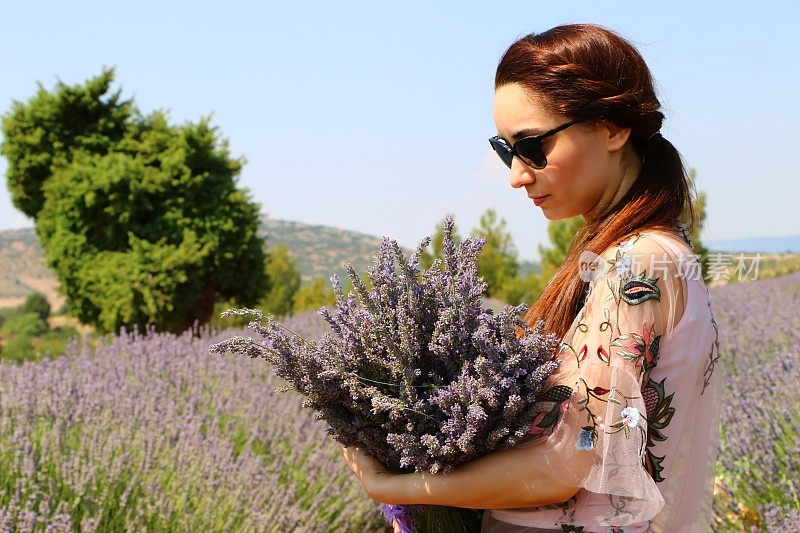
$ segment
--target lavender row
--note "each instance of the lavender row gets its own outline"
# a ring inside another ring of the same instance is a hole
[[[341,458],[339,447],[325,434],[325,426],[309,417],[296,394],[272,393],[281,383],[262,362],[207,356],[208,345],[221,337],[204,334],[197,338],[189,332],[179,337],[134,331],[92,351],[70,344],[64,357],[34,363],[0,366],[0,522],[0,531],[376,531],[381,523],[376,505],[365,497]],[[323,326],[320,321],[300,316],[292,326],[311,338],[319,335]]]
[[[715,287],[711,292],[714,311],[721,330],[720,354],[725,364],[724,378],[726,383],[722,414],[722,435],[718,468],[718,490],[715,506],[720,528],[736,531],[748,530],[787,531],[795,529],[782,524],[797,524],[800,510],[800,486],[796,474],[797,459],[800,455],[800,396],[797,391],[800,375],[800,272],[779,278]]]

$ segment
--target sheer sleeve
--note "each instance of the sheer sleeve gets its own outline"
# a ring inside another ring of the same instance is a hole
[[[664,501],[646,466],[647,414],[641,389],[651,370],[657,365],[661,340],[681,318],[684,305],[685,283],[679,273],[680,267],[656,241],[636,235],[597,258],[595,274],[589,286],[585,304],[562,341],[557,357],[560,366],[549,379],[540,398],[540,410],[531,430],[533,439],[527,446],[536,446],[536,453],[531,454],[537,468],[547,476],[560,483],[582,488],[571,508],[568,521],[613,526],[630,524],[650,519],[662,509]]]

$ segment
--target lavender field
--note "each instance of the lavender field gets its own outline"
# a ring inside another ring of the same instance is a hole
[[[777,278],[711,288],[713,309],[721,330],[720,351],[725,368],[725,392],[722,411],[721,453],[718,465],[718,492],[715,505],[720,523],[719,530],[741,531],[750,529],[772,531],[800,531],[800,478],[798,474],[800,450],[800,306],[800,272]]]
[[[299,395],[271,392],[281,384],[264,362],[232,357],[208,357],[208,345],[232,334],[211,334],[201,330],[198,337],[189,332],[180,337],[155,334],[124,334],[92,350],[72,344],[63,357],[19,364],[2,363],[0,371],[0,531],[379,531],[383,526],[375,504],[365,497],[341,458],[338,446],[325,434],[325,428],[301,408]],[[713,308],[720,326],[722,363],[718,376],[726,381],[715,529],[721,531],[800,531],[800,482],[796,475],[800,445],[800,314],[800,273],[773,279],[716,287],[711,290]],[[321,324],[313,314],[293,318],[289,326],[310,338],[321,334]]]
[[[268,366],[261,361],[207,356],[208,344],[221,338],[205,335],[194,339],[190,332],[178,338],[167,335],[123,335],[91,352],[71,345],[62,358],[18,365],[3,364],[0,374],[0,531],[377,531],[381,526],[376,504],[364,496],[322,423],[308,416],[297,394],[272,393],[282,383],[272,377]],[[315,323],[297,322],[295,327],[313,336]]]

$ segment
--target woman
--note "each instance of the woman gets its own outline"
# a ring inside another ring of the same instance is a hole
[[[530,325],[544,319],[546,329],[564,339],[556,356],[560,366],[547,382],[527,445],[493,453],[444,475],[391,473],[356,448],[344,449],[345,456],[371,498],[390,504],[434,504],[485,509],[483,532],[581,531],[585,532],[700,531],[709,529],[714,460],[717,446],[717,376],[713,374],[718,357],[718,333],[699,266],[680,218],[691,211],[689,186],[679,152],[659,133],[663,118],[647,65],[632,45],[614,33],[595,25],[567,25],[521,38],[506,51],[497,69],[493,112],[498,134],[489,141],[510,170],[510,185],[524,191],[551,221],[582,215],[586,222],[574,239],[566,259],[525,318]]]

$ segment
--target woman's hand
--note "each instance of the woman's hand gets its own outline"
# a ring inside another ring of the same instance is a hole
[[[348,464],[357,477],[364,491],[374,500],[380,501],[381,491],[380,492],[381,482],[393,475],[378,461],[365,453],[359,447],[343,447],[342,452]]]
[[[377,500],[377,493],[373,494],[375,487],[379,485],[381,479],[392,475],[381,463],[365,453],[357,447],[342,447],[343,454],[350,467],[359,479],[362,487],[370,497]],[[395,519],[392,524],[393,528],[393,533],[401,533],[400,525]]]

